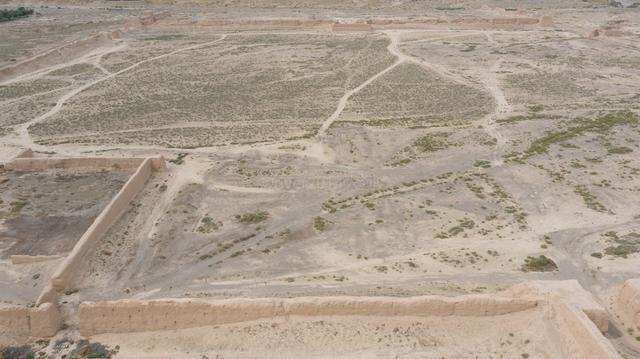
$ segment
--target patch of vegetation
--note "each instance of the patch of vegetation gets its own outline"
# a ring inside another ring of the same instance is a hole
[[[597,197],[590,192],[588,190],[585,185],[578,185],[574,188],[574,192],[582,197],[584,202],[587,207],[593,210],[604,213],[610,212],[603,204],[598,201]]]
[[[222,243],[217,243],[218,249],[209,253],[200,255],[199,258],[201,260],[205,260],[211,258],[216,255],[224,252],[228,250],[238,243],[245,242],[257,235],[253,233],[246,236]],[[238,255],[237,253],[234,257]]]
[[[448,147],[448,143],[442,139],[443,135],[446,136],[446,134],[442,134],[436,135],[428,134],[418,138],[411,144],[414,148],[421,152],[432,152],[444,149]]]
[[[202,233],[209,233],[213,231],[218,230],[221,225],[222,227],[222,222],[219,221],[217,222],[207,214],[201,219],[200,224],[196,230],[197,232]]]
[[[515,115],[507,117],[508,118],[497,119],[496,122],[506,124],[515,123],[525,121],[543,119],[558,119],[560,116],[552,115],[547,115],[535,112],[531,112],[526,115]]]
[[[247,252],[245,251],[247,250],[240,250],[235,252],[230,255],[230,258],[234,258],[239,256]]]
[[[246,224],[254,224],[259,223],[268,219],[270,217],[269,216],[268,212],[264,211],[257,211],[259,212],[251,213],[247,213],[240,215],[241,214],[235,215],[235,217],[239,223]]]
[[[115,355],[118,351],[118,347],[115,349],[110,349],[106,346],[100,343],[92,343],[84,339],[82,339],[77,342],[77,346],[74,350],[69,353],[68,358],[80,358],[95,359],[99,358],[108,359]]]
[[[10,207],[8,211],[0,211],[0,219],[6,218],[12,215],[19,213],[24,207],[28,205],[28,202],[23,200],[18,200],[20,201],[14,201],[10,203]]]
[[[466,45],[468,46],[464,49],[460,50],[462,52],[470,52],[475,50],[476,49],[476,45]]]
[[[549,258],[543,255],[541,255],[537,257],[532,257],[530,256],[525,259],[525,262],[522,267],[522,270],[526,272],[532,271],[539,272],[547,272],[559,270],[555,262]]]
[[[150,37],[145,38],[142,40],[149,41],[164,41],[181,39],[187,36],[183,34],[163,34],[165,35],[161,35]]]
[[[524,152],[511,154],[507,158],[511,160],[522,160],[540,154],[547,153],[550,146],[582,135],[586,133],[593,133],[602,134],[606,133],[614,127],[623,125],[634,124],[638,124],[639,120],[637,115],[629,111],[624,111],[609,114],[589,120],[583,119],[576,125],[560,131],[553,132],[549,132],[544,136],[533,141],[529,147]]]
[[[328,222],[327,220],[322,217],[315,217],[314,220],[313,225],[316,230],[320,232],[322,232],[326,229]]]
[[[28,345],[24,345],[22,346],[8,346],[0,349],[0,358],[32,359],[35,358],[35,353],[33,349]]]
[[[329,199],[329,200],[325,202],[322,204],[322,208],[326,211],[330,213],[334,213],[337,211],[336,204],[332,199]]]
[[[436,133],[432,134],[429,134],[416,138],[413,142],[398,153],[396,158],[406,156],[405,158],[397,159],[387,165],[397,167],[406,165],[412,161],[418,159],[418,156],[423,153],[434,152],[448,148],[451,144],[445,139],[450,135],[447,133]]]
[[[529,111],[533,113],[538,113],[544,110],[544,106],[540,104],[535,104],[537,105],[532,105],[528,107]]]
[[[379,272],[383,273],[387,273],[388,269],[388,267],[386,266],[374,266],[375,269]]]
[[[474,167],[483,168],[489,168],[491,167],[491,163],[490,161],[482,160],[476,160],[474,163]]]
[[[9,21],[28,16],[32,15],[35,10],[23,7],[19,7],[15,9],[6,9],[0,10],[0,22]]]
[[[441,232],[436,235],[435,238],[442,239],[452,237],[462,233],[467,229],[471,229],[475,227],[475,222],[468,218],[458,219],[459,225],[450,228],[445,232]]]
[[[607,148],[608,153],[611,154],[625,154],[633,152],[633,149],[628,147],[620,146],[616,147],[611,147]]]
[[[178,165],[182,165],[184,162],[184,158],[189,154],[185,153],[179,153],[175,159],[168,160],[170,161],[168,162]]]
[[[632,254],[640,252],[640,234],[633,232],[621,237],[620,237],[614,232],[608,232],[603,235],[609,238],[609,240],[613,241],[615,244],[604,249],[604,253],[608,255],[625,258]]]

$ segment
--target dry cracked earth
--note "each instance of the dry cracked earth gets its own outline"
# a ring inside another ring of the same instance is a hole
[[[0,68],[96,32],[120,30],[120,35],[83,53],[0,82],[0,157],[7,158],[19,148],[30,147],[40,156],[166,156],[170,171],[156,173],[88,260],[80,286],[63,297],[64,303],[114,299],[272,297],[336,295],[403,296],[438,294],[493,293],[526,279],[576,279],[605,306],[611,305],[612,288],[640,274],[640,11],[595,1],[461,2],[455,6],[423,2],[352,4],[325,2],[254,2],[246,9],[238,1],[180,4],[108,1],[33,5],[36,15],[0,24]],[[274,320],[210,328],[211,342],[197,342],[204,330],[93,338],[111,347],[104,354],[119,357],[260,357],[261,350],[286,346],[285,355],[448,358],[515,358],[560,358],[554,348],[546,347],[544,329],[528,325],[537,313],[522,314],[505,323],[497,320],[463,322],[400,319],[392,323],[366,318],[358,325],[342,319],[286,321]],[[30,303],[55,262],[38,263],[16,274],[8,263],[10,254],[64,254],[129,176],[125,172],[67,173],[55,171],[42,174],[0,173],[0,299],[8,303]],[[497,16],[513,10],[534,16],[553,16],[553,25],[516,28],[393,28],[371,31],[335,32],[323,28],[221,27],[197,25],[211,19],[326,17],[341,19],[379,17]],[[614,323],[608,337],[627,358],[640,356],[635,334]],[[38,349],[50,357],[73,357],[78,342],[71,324],[69,337]],[[172,17],[147,26],[129,25],[146,10],[168,10]],[[335,333],[354,335],[348,343],[336,343]]]

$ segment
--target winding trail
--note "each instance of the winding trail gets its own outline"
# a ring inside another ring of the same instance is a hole
[[[498,131],[496,120],[511,112],[511,107],[508,103],[498,81],[496,74],[502,63],[502,59],[500,59],[494,63],[490,70],[483,73],[483,81],[487,89],[493,97],[495,101],[495,107],[494,112],[487,115],[480,121],[482,127],[486,133],[496,141],[494,149],[492,162],[493,166],[501,166],[503,162],[502,156],[506,142],[505,136]]]
[[[413,63],[428,69],[440,75],[457,83],[467,86],[477,87],[478,86],[461,77],[437,65],[429,63],[417,58],[411,56],[401,51],[398,46],[400,42],[399,35],[404,31],[382,31],[390,39],[390,43],[387,49],[392,55],[396,57],[396,61],[386,68],[370,77],[357,87],[346,92],[340,99],[336,109],[323,123],[318,132],[317,138],[322,138],[326,137],[328,129],[338,118],[342,113],[346,106],[349,99],[354,95],[373,82],[399,65],[406,62]],[[432,41],[437,41],[449,38],[459,37],[462,35],[452,35],[450,36],[440,37],[422,40],[423,42]]]
[[[228,36],[224,34],[218,39],[213,41],[197,44],[169,52],[164,54],[140,61],[128,67],[116,72],[87,83],[68,92],[58,99],[54,107],[47,112],[19,126],[16,130],[18,134],[18,138],[20,145],[37,150],[47,149],[45,146],[37,145],[31,137],[28,130],[30,126],[37,124],[58,113],[66,102],[81,92],[98,84],[134,69],[146,63],[152,62],[179,53],[204,47],[209,46],[222,41]]]
[[[357,87],[346,92],[340,99],[336,109],[323,123],[318,132],[318,137],[323,138],[326,136],[327,132],[330,127],[342,113],[350,97],[357,93],[371,83],[396,67],[405,61],[398,55],[397,44],[397,38],[391,38],[391,42],[387,48],[389,52],[397,58],[395,62],[386,68],[372,76]]]
[[[399,58],[402,61],[416,64],[436,73],[441,76],[464,86],[479,87],[476,84],[471,82],[463,77],[449,71],[442,66],[427,62],[421,59],[402,52],[397,46],[399,42],[398,36],[405,31],[400,30],[393,31],[384,31],[392,40],[393,47],[389,46],[389,51],[395,56]],[[421,42],[431,42],[460,37],[460,35],[453,35],[449,36],[431,38],[422,40]]]

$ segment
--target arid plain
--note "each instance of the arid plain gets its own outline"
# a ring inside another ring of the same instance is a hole
[[[0,175],[0,300],[7,306],[35,307],[52,303],[59,309],[61,326],[52,339],[38,340],[0,325],[1,358],[40,357],[209,358],[261,357],[568,358],[540,301],[535,308],[489,316],[354,315],[278,316],[149,330],[125,331],[82,329],[82,304],[191,299],[205,303],[286,298],[500,298],[547,294],[546,290],[521,289],[522,282],[549,283],[549,292],[566,294],[562,282],[575,284],[583,297],[600,306],[607,325],[601,336],[612,357],[640,358],[640,295],[621,307],[621,286],[640,274],[640,10],[630,2],[532,1],[520,2],[353,2],[208,2],[177,4],[129,1],[33,3],[34,15],[0,24],[0,161],[6,165]],[[157,168],[78,265],[72,281],[60,286],[55,273],[109,202],[141,169],[125,165],[67,167],[54,165],[38,171],[17,166],[30,160],[14,156],[31,148],[33,160],[165,158],[166,170]]]

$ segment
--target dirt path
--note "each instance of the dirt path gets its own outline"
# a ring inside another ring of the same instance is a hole
[[[123,44],[98,48],[78,58],[70,60],[64,63],[58,64],[21,75],[1,83],[0,85],[8,85],[14,83],[37,79],[54,71],[62,69],[69,66],[85,63],[93,64],[96,59],[100,59],[105,55],[114,52],[120,51],[127,46]]]
[[[392,46],[389,47],[389,51],[395,56],[399,58],[402,61],[416,64],[434,72],[443,77],[465,86],[477,87],[477,85],[458,75],[451,72],[439,65],[427,62],[423,60],[409,55],[401,51],[398,46],[400,42],[398,38],[403,32],[402,30],[398,30],[394,31],[384,31],[392,40]],[[430,39],[425,39],[424,42],[431,41],[437,41],[461,36],[459,35],[453,35],[446,37],[441,37]]]
[[[502,156],[506,142],[505,136],[498,131],[496,120],[503,117],[507,114],[511,112],[511,107],[508,103],[498,81],[496,74],[500,68],[502,63],[502,58],[494,63],[490,70],[483,72],[483,81],[485,84],[486,88],[493,97],[495,102],[495,107],[494,112],[485,116],[480,122],[482,127],[486,133],[496,141],[493,153],[493,158],[492,160],[493,166],[501,166],[503,162]]]
[[[346,92],[340,99],[336,109],[323,123],[318,132],[317,137],[321,138],[325,137],[329,128],[341,114],[345,107],[350,97],[357,93],[371,83],[396,67],[404,61],[398,54],[397,47],[397,38],[390,37],[391,42],[387,48],[389,52],[397,58],[393,64],[372,76],[357,87]]]
[[[494,112],[487,115],[480,120],[480,125],[487,134],[494,139],[496,143],[494,148],[492,162],[492,166],[501,166],[503,163],[503,154],[505,145],[507,140],[503,134],[498,131],[496,120],[504,117],[513,110],[507,101],[504,93],[501,88],[497,74],[502,65],[503,59],[499,58],[496,62],[494,62],[490,69],[485,69],[481,73],[481,79],[486,89],[494,99],[495,103]],[[486,32],[485,34],[489,43],[496,46],[497,42],[493,38],[491,32]]]
[[[54,107],[44,114],[37,117],[19,126],[16,130],[18,137],[16,143],[24,147],[31,148],[35,150],[48,150],[46,146],[37,145],[30,136],[28,128],[33,125],[39,123],[56,114],[60,111],[65,103],[79,93],[98,84],[132,70],[146,63],[158,60],[182,52],[196,49],[208,46],[222,41],[228,36],[224,34],[219,39],[209,42],[194,45],[169,52],[164,54],[140,61],[126,68],[116,72],[87,83],[68,92],[59,98]]]
[[[346,106],[349,99],[354,95],[370,84],[402,63],[408,62],[417,64],[435,72],[442,76],[467,86],[476,86],[463,78],[450,72],[438,65],[428,63],[416,58],[410,56],[402,52],[398,46],[400,42],[399,35],[403,31],[384,31],[391,41],[387,49],[396,58],[395,62],[386,68],[372,76],[357,87],[346,92],[339,101],[336,109],[323,123],[319,130],[317,137],[322,138],[326,136],[328,130],[341,114]],[[423,41],[435,41],[445,39],[449,37],[440,37],[432,39],[426,39]],[[462,35],[452,35],[451,37],[458,37]]]

